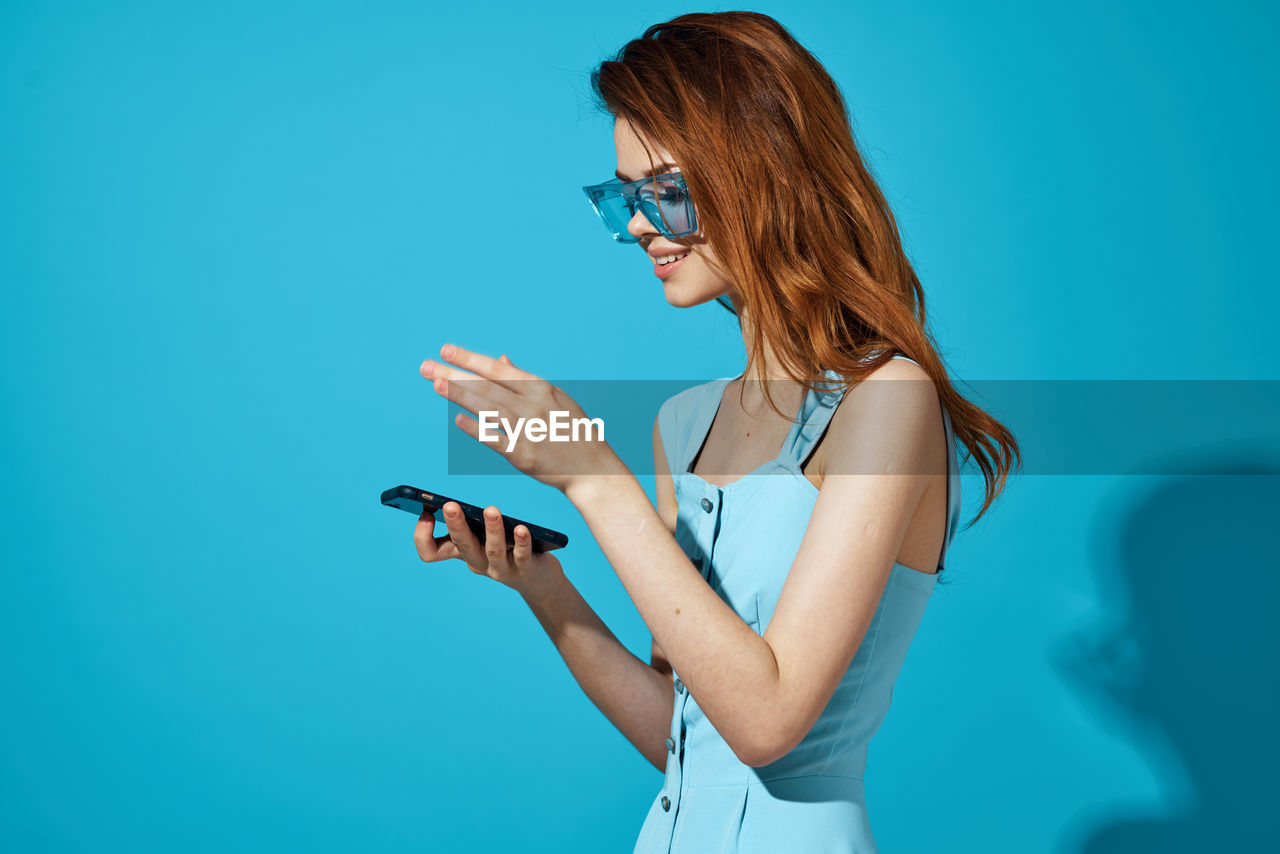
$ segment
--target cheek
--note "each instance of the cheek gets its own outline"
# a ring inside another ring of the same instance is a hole
[[[714,255],[703,250],[696,256],[697,262],[696,266],[691,268],[691,272],[695,272],[699,282],[712,286],[720,286],[726,283],[727,279],[718,267],[713,265],[718,263]]]
[[[727,280],[715,269],[707,264],[705,258],[695,254],[689,258],[684,269],[664,282],[664,286],[673,305],[684,307],[700,304],[716,298],[729,290]]]

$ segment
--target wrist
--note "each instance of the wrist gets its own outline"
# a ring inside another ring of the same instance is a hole
[[[563,599],[563,587],[567,585],[572,588],[572,584],[561,569],[557,568],[555,572],[551,573],[546,579],[535,585],[530,585],[520,588],[518,592],[530,608],[536,611],[546,612],[549,605]]]
[[[634,481],[634,476],[620,458],[611,451],[605,463],[594,467],[591,472],[573,475],[563,486],[562,491],[572,504],[581,511],[585,507],[592,506],[601,496],[617,489],[619,485],[629,480]]]

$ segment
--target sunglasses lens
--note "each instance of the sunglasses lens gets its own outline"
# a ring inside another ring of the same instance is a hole
[[[697,231],[697,222],[694,207],[682,179],[677,175],[661,176],[641,186],[639,190],[614,182],[584,188],[596,212],[615,239],[624,243],[636,243],[639,239],[628,231],[628,225],[635,215],[637,205],[651,225],[668,238],[687,236]]]
[[[646,216],[654,226],[667,237],[682,237],[697,231],[696,215],[691,201],[682,180],[676,179],[660,179],[650,186],[646,186],[641,190],[640,195]]]
[[[637,242],[638,238],[627,231],[627,225],[635,213],[627,198],[615,191],[605,190],[598,190],[588,194],[593,205],[606,227],[620,242],[631,243]]]

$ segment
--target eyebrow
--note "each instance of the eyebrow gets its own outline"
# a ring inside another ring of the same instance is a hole
[[[669,171],[676,168],[676,164],[665,162],[654,167],[645,177],[650,177],[654,175],[661,174],[665,171]],[[626,177],[621,172],[615,171],[615,176],[620,180],[626,182],[633,180]]]

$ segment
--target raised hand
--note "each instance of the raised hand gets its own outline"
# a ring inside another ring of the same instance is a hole
[[[555,418],[567,424],[576,419],[589,420],[580,406],[562,390],[529,372],[517,368],[505,355],[497,359],[446,344],[441,350],[441,357],[447,364],[426,359],[419,368],[422,376],[432,380],[435,391],[473,413],[483,414],[489,424],[526,425],[537,419],[548,425]],[[607,442],[590,430],[580,431],[575,439],[557,441],[504,431],[488,431],[495,440],[483,443],[502,455],[518,470],[562,491],[585,475],[629,473]],[[481,441],[481,424],[478,419],[459,412],[454,422],[471,437]]]

